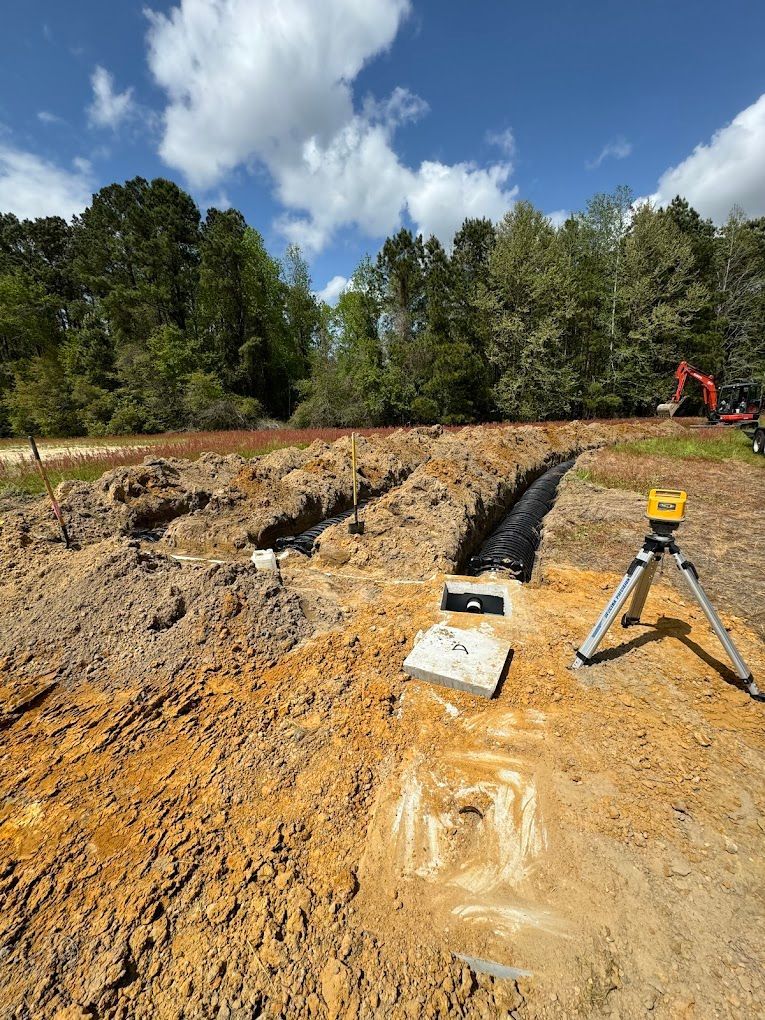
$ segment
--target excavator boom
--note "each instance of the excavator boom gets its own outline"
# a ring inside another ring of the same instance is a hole
[[[676,414],[682,401],[685,385],[688,379],[692,378],[699,382],[702,388],[703,399],[707,415],[711,415],[717,409],[717,388],[713,376],[703,372],[683,360],[676,369],[675,376],[678,382],[676,390],[671,400],[657,406],[657,415],[671,417]]]

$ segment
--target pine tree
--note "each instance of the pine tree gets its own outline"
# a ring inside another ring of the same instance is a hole
[[[564,286],[564,250],[550,221],[528,202],[519,202],[504,218],[497,230],[497,242],[490,259],[488,288],[482,303],[492,320],[489,357],[496,373],[493,396],[502,415],[528,420],[563,417],[571,406],[575,380],[570,366],[560,354],[565,337]]]
[[[654,407],[657,399],[666,389],[668,379],[680,360],[686,357],[693,335],[695,318],[708,300],[708,290],[696,273],[696,258],[692,243],[673,221],[646,202],[635,213],[625,245],[623,274],[624,278],[623,341],[617,347],[614,360],[616,390],[628,410],[644,413]]]

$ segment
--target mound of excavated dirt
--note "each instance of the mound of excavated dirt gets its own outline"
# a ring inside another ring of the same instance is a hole
[[[577,422],[567,425],[507,427],[493,429],[467,428],[442,435],[428,460],[413,471],[406,481],[364,511],[365,535],[351,536],[343,523],[330,528],[321,536],[319,560],[331,568],[343,566],[402,577],[421,578],[430,576],[436,571],[452,572],[460,566],[500,518],[513,498],[534,478],[552,464],[588,448],[627,437],[635,439],[647,433],[645,424],[585,425]]]
[[[332,444],[316,441],[304,451],[278,451],[250,463],[201,510],[175,523],[167,532],[165,540],[170,547],[185,553],[212,555],[233,554],[247,546],[268,547],[279,537],[297,534],[322,520],[348,508],[352,504],[351,440],[346,436]],[[427,457],[442,431],[438,426],[397,432],[382,438],[357,437],[359,498],[376,496],[399,484]]]
[[[342,587],[350,615],[346,629],[316,634],[265,670],[245,661],[239,671],[225,668],[231,645],[220,632],[213,646],[220,669],[193,668],[144,696],[124,689],[105,695],[89,681],[52,690],[4,730],[0,944],[4,950],[0,1010],[9,1016],[215,1017],[346,1018],[541,1018],[759,1016],[765,997],[761,909],[763,801],[758,779],[765,756],[760,709],[716,673],[672,630],[581,677],[567,670],[574,644],[613,583],[612,575],[559,570],[542,589],[523,588],[514,596],[515,660],[498,700],[492,703],[406,680],[399,667],[415,633],[436,619],[439,584]],[[494,979],[456,954],[519,968],[527,974]],[[667,613],[672,594],[660,586],[656,596]],[[693,639],[713,649],[705,631]]]
[[[227,558],[239,555],[248,547],[269,547],[278,537],[295,534],[350,507],[352,500],[350,440],[347,436],[330,445],[318,440],[305,450],[285,449],[248,461],[236,455],[205,454],[195,461],[146,457],[141,465],[112,469],[94,483],[65,481],[56,490],[73,542],[81,546],[113,536],[141,537],[151,531],[176,553]],[[473,462],[480,470],[505,471],[517,451],[520,472],[529,460],[517,444],[532,443],[533,433],[551,453],[560,453],[677,428],[669,423],[629,423],[563,425],[528,428],[465,429],[443,435],[440,426],[400,430],[384,437],[357,437],[359,497],[375,497],[396,489],[433,457],[445,463],[444,471],[468,470]],[[57,532],[45,499],[19,510],[9,509],[0,536],[2,543],[9,532],[21,527],[32,541],[41,534],[56,538]],[[487,487],[496,498],[477,514],[491,518],[497,511],[497,486]],[[499,487],[500,500],[514,485],[502,483]],[[504,446],[503,457],[497,465],[496,448]]]
[[[10,561],[0,591],[3,602],[3,669],[22,682],[37,675],[53,673],[70,685],[85,681],[101,689],[142,688],[150,681],[166,680],[205,661],[213,672],[224,665],[227,673],[236,672],[244,663],[266,665],[311,632],[297,595],[283,588],[276,574],[258,573],[252,564],[181,563],[125,539],[110,539],[77,552],[53,550],[39,563],[25,563],[23,551]],[[224,643],[227,649],[225,664],[220,661],[219,650]]]
[[[206,506],[215,490],[227,484],[245,464],[244,459],[236,455],[223,456],[207,453],[192,461],[175,458],[145,458],[141,465],[114,469],[106,473],[95,483],[67,481],[60,484],[57,492],[72,540],[80,545],[115,535],[135,533],[160,527],[179,516],[191,513]]]

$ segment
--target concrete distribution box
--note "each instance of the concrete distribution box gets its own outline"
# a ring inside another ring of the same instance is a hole
[[[446,580],[442,594],[440,609],[447,612],[469,612],[479,615],[483,614],[507,617],[511,615],[509,594],[506,585],[483,581],[468,581],[461,579]]]
[[[404,671],[411,677],[489,698],[493,696],[502,677],[511,649],[509,645],[477,631],[468,631],[439,624],[430,628],[412,650],[403,664]]]

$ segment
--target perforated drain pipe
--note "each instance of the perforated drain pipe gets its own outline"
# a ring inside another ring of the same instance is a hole
[[[554,466],[529,486],[495,530],[485,541],[477,554],[469,560],[467,573],[476,576],[490,570],[503,570],[525,582],[530,580],[536,552],[540,542],[543,520],[554,504],[561,478],[575,464],[573,459]]]
[[[275,543],[275,551],[290,550],[296,550],[310,557],[318,548],[317,540],[326,529],[335,524],[343,522],[353,515],[355,509],[351,508],[340,514],[324,520],[298,535],[285,537],[277,539]],[[358,505],[359,510],[367,506],[370,500],[361,500]]]

